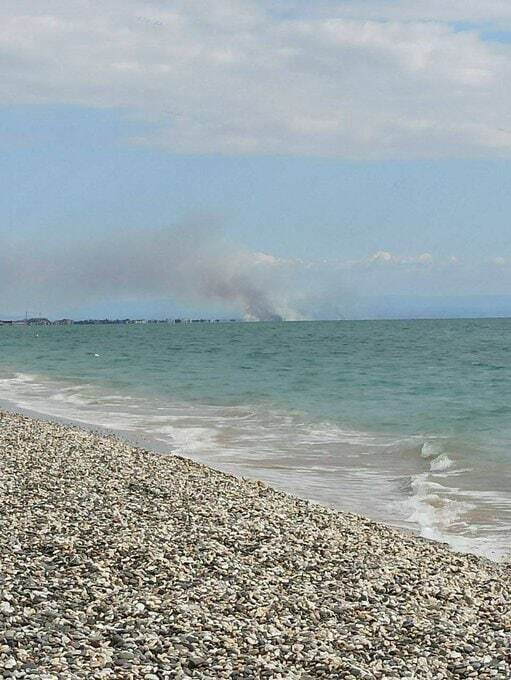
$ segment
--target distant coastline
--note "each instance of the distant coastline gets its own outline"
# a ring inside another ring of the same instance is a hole
[[[415,314],[395,316],[391,315],[343,316],[336,318],[323,317],[293,320],[283,318],[261,319],[227,318],[184,317],[168,318],[94,318],[74,319],[68,318],[50,319],[46,317],[0,318],[0,326],[59,326],[82,325],[152,325],[227,324],[262,323],[304,323],[327,322],[331,323],[344,322],[402,322],[419,321],[423,322],[434,321],[504,320],[511,319],[511,311],[507,313],[496,313],[483,315],[474,313],[454,314],[431,314],[425,315]]]
[[[156,324],[187,324],[234,323],[240,323],[244,321],[240,319],[216,319],[194,318],[153,319],[133,319],[129,318],[119,319],[89,319],[75,320],[66,318],[54,320],[51,320],[45,317],[36,317],[13,320],[0,320],[0,325],[31,326],[58,326],[81,325],[133,325]]]

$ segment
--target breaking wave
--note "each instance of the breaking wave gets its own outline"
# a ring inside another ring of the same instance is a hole
[[[90,383],[81,384],[18,372],[0,374],[0,397],[6,407],[29,411],[93,428],[103,428],[123,435],[135,443],[166,453],[171,452],[190,457],[228,472],[265,480],[278,487],[319,502],[414,530],[424,537],[447,542],[457,549],[484,554],[496,559],[506,552],[500,525],[492,534],[491,515],[496,513],[495,503],[511,512],[511,497],[502,495],[496,499],[484,490],[471,487],[471,472],[458,451],[446,450],[444,440],[393,436],[344,429],[332,423],[308,421],[302,414],[249,405],[223,406],[170,400],[157,395],[147,398]]]

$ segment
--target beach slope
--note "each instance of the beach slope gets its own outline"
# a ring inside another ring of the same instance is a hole
[[[0,677],[9,678],[246,678],[511,678],[511,567],[452,552],[445,546],[431,543],[357,516],[336,512],[273,490],[262,483],[240,480],[179,457],[157,455],[108,437],[8,413],[0,413]]]

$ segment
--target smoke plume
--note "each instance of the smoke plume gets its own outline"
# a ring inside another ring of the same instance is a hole
[[[69,239],[55,247],[35,247],[34,243],[5,244],[0,255],[0,300],[2,308],[41,309],[50,311],[85,304],[133,299],[167,298],[193,304],[219,304],[239,313],[247,320],[276,320],[284,318],[301,318],[287,303],[288,290],[293,288],[293,262],[234,246],[210,227],[188,226],[178,229],[120,231],[85,241]]]

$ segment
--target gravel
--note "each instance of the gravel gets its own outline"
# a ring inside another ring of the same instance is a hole
[[[49,679],[90,678],[228,678],[243,680],[266,678],[298,679],[335,678],[511,678],[511,638],[510,566],[452,552],[447,546],[430,542],[354,515],[341,513],[286,495],[258,482],[239,479],[176,456],[161,456],[132,446],[117,439],[7,413],[0,413],[0,677]]]

